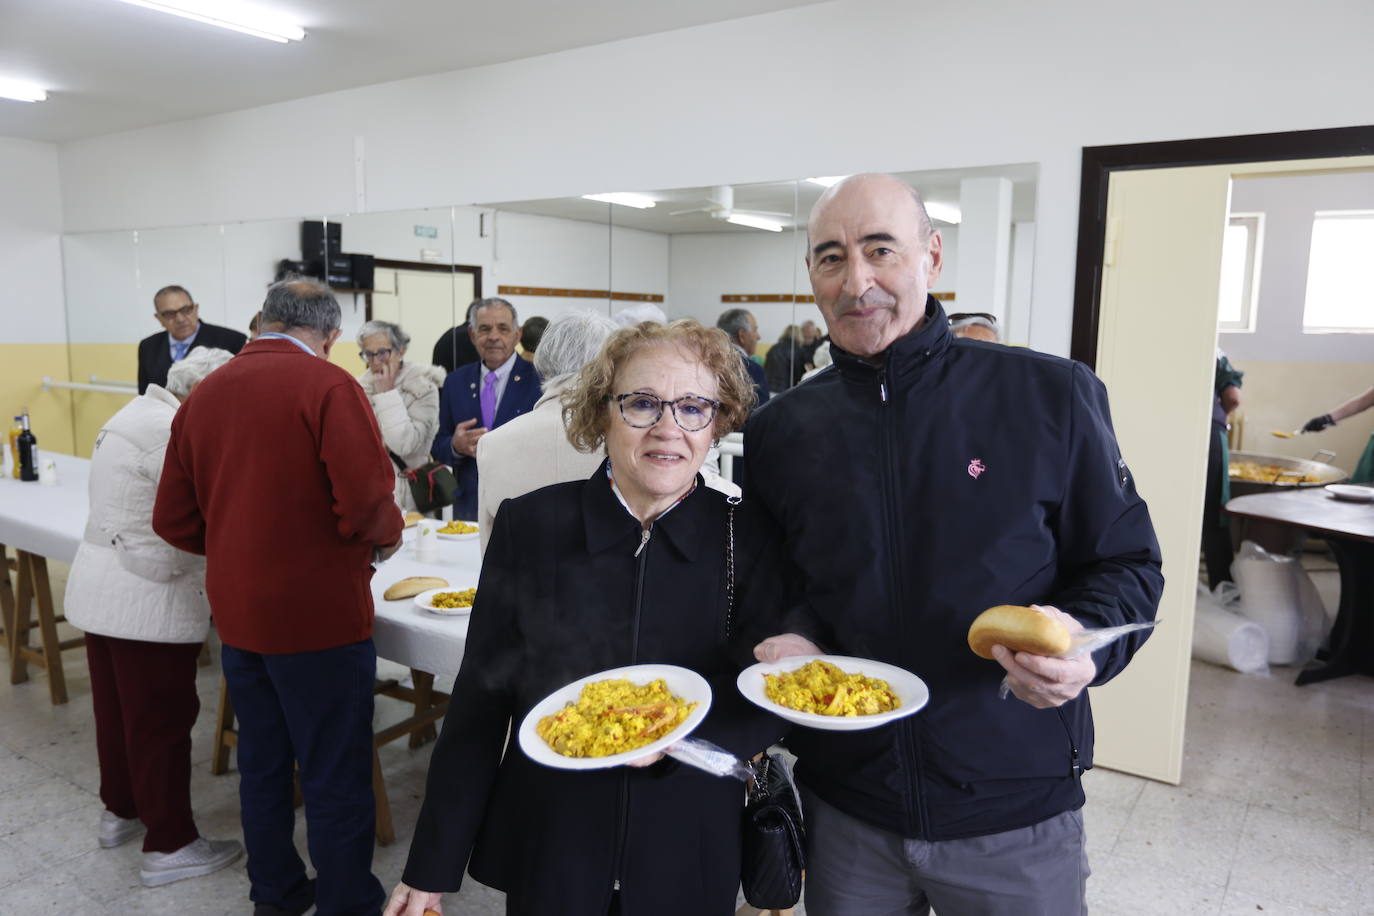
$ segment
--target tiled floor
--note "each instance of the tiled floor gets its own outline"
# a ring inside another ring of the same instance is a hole
[[[1334,914],[1374,916],[1374,679],[1355,676],[1297,689],[1287,668],[1256,678],[1194,661],[1182,787],[1169,786],[1105,770],[1088,773],[1086,818],[1093,875],[1088,886],[1094,916]],[[214,875],[150,890],[138,885],[139,843],[108,851],[95,848],[95,828],[100,812],[88,678],[81,650],[65,653],[71,703],[52,707],[41,671],[28,684],[9,686],[7,661],[0,661],[0,914],[196,914],[208,916],[251,913],[243,863]],[[209,742],[219,677],[217,666],[201,669],[198,685],[203,709],[196,731],[192,790],[200,830],[212,838],[238,837],[237,778],[209,775]],[[377,851],[373,868],[389,891],[399,877],[426,774],[429,750],[409,751],[402,740],[383,750],[383,762],[399,835],[397,844]],[[504,912],[502,895],[471,882],[444,905],[447,916],[482,916]],[[402,717],[401,704],[380,698],[377,716],[379,726]],[[1334,601],[1335,573],[1321,570],[1313,574],[1328,601]],[[54,563],[54,593],[61,595],[64,568]],[[304,850],[303,821],[298,823],[298,845]]]

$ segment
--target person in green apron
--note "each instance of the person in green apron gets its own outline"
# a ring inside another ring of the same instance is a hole
[[[1234,554],[1227,518],[1221,509],[1230,498],[1229,476],[1228,417],[1241,403],[1240,389],[1244,372],[1234,368],[1224,353],[1218,348],[1214,377],[1213,406],[1209,445],[1207,479],[1202,532],[1202,549],[1210,584],[1213,589],[1223,581],[1231,581],[1231,564]]]
[[[1312,418],[1300,430],[1305,433],[1316,433],[1335,425],[1340,421],[1360,413],[1374,406],[1374,385],[1369,389],[1343,403],[1328,413]],[[1350,478],[1351,482],[1367,484],[1374,483],[1374,431],[1369,440]]]

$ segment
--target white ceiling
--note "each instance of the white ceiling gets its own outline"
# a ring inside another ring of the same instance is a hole
[[[530,57],[622,39],[809,5],[820,0],[537,0],[253,0],[306,28],[305,41],[283,45],[112,0],[0,0],[0,77],[37,83],[49,90],[48,102],[30,104],[0,99],[0,136],[46,141],[62,141],[247,108],[371,84]]]
[[[639,192],[657,201],[655,208],[637,209],[578,198],[567,198],[493,203],[482,205],[501,210],[603,223],[612,220],[618,226],[668,234],[712,232],[756,232],[765,231],[727,223],[702,212],[672,216],[672,212],[703,206],[712,199],[711,187],[640,191],[629,187],[609,190]],[[921,191],[927,202],[959,206],[961,179],[980,177],[1006,177],[1013,182],[1012,218],[1014,222],[1034,221],[1038,167],[1034,164],[1011,165],[898,173],[899,177]],[[809,182],[790,181],[734,185],[734,210],[770,211],[788,214],[778,219],[786,226],[804,226],[812,207],[825,188]]]

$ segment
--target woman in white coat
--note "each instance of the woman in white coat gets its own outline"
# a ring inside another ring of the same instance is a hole
[[[154,533],[150,523],[173,417],[196,383],[234,355],[226,350],[197,348],[170,368],[166,389],[154,384],[119,411],[101,428],[91,460],[88,522],[70,572],[64,601],[67,621],[85,631],[101,778],[100,797],[106,808],[99,823],[98,844],[106,849],[126,843],[146,827],[140,878],[146,887],[216,872],[239,858],[243,850],[237,841],[210,841],[199,836],[192,816],[190,796],[191,734],[200,707],[196,687],[197,659],[209,628],[210,612],[204,589],[205,559],[171,547]]]
[[[439,426],[439,390],[445,379],[444,369],[436,366],[424,366],[403,361],[411,338],[397,324],[373,319],[360,328],[357,338],[362,358],[368,369],[358,378],[374,410],[385,446],[390,453],[397,472],[395,502],[404,511],[414,510],[416,506],[405,470],[417,468],[430,460],[430,449]]]

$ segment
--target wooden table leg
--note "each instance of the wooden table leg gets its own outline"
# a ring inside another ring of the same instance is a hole
[[[58,620],[54,610],[47,568],[47,558],[34,554],[26,554],[33,571],[32,579],[36,598],[44,664],[48,675],[51,702],[55,705],[65,704],[68,700],[61,651],[65,647],[59,639],[56,627]],[[84,645],[84,637],[79,641],[73,641],[72,645]]]
[[[29,632],[32,625],[31,609],[33,598],[33,590],[29,565],[24,560],[25,554],[21,551],[17,551],[18,564],[15,609],[9,621],[12,625],[9,640],[11,663],[10,684],[26,683],[28,679],[28,663],[30,659]]]
[[[235,715],[233,706],[228,694],[226,681],[222,674],[221,678],[215,730],[214,729],[211,769],[212,775],[220,775],[228,771],[230,751],[237,744],[237,734],[235,730]]]
[[[434,705],[434,674],[411,668],[414,693],[414,714],[419,715]],[[435,724],[429,723],[411,733],[408,740],[409,747],[413,749],[435,739],[437,734]]]
[[[3,640],[7,654],[13,658],[13,651],[11,640],[14,628],[16,601],[14,590],[10,577],[10,571],[17,568],[17,562],[8,558],[6,545],[0,544],[0,636]]]
[[[54,705],[65,704],[68,699],[61,655],[62,650],[85,645],[84,636],[65,641],[59,639],[56,626],[66,618],[56,615],[53,605],[46,557],[17,550],[19,570],[11,639],[11,684],[28,681],[28,662],[44,667],[48,674],[50,697]],[[36,648],[29,645],[29,630],[34,626],[33,611],[35,605],[41,645]]]
[[[373,762],[373,787],[376,811],[376,837],[378,845],[383,846],[390,845],[395,839],[395,831],[389,802],[383,778],[379,755],[374,745]]]

